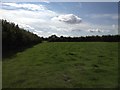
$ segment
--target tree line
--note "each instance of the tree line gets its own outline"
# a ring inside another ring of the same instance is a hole
[[[50,37],[44,39],[50,42],[119,42],[120,40],[120,35],[109,35],[97,36],[99,35],[95,36],[90,36],[82,37],[84,36],[78,37],[67,37],[61,36],[59,37],[55,35],[51,35]]]
[[[47,41],[52,42],[119,42],[120,40],[120,35],[109,35],[97,36],[99,35],[95,36],[90,36],[82,37],[84,36],[78,37],[67,37],[61,36],[59,37],[55,35],[53,35],[48,38],[46,38]]]
[[[2,21],[2,52],[3,56],[9,52],[9,51],[13,51],[20,50],[24,48],[29,47],[36,44],[41,43],[41,41],[42,41],[40,37],[37,36],[37,35],[25,30],[24,29],[19,27],[20,26],[13,24],[15,23],[9,22],[8,22],[5,20],[0,20],[1,23]]]
[[[50,42],[119,42],[120,40],[120,35],[109,35],[97,36],[99,35],[95,36],[90,36],[82,37],[84,36],[78,37],[67,37],[61,36],[59,37],[55,35],[51,35],[50,37],[44,39]]]
[[[52,35],[47,38],[37,36],[37,35],[24,29],[19,27],[20,26],[13,24],[15,23],[9,22],[8,22],[5,20],[0,20],[1,23],[2,21],[2,51],[3,57],[10,52],[11,54],[11,51],[15,51],[30,47],[34,45],[43,42],[41,41],[56,42],[119,42],[120,40],[120,35],[111,35],[95,36],[90,36],[82,37],[84,36],[78,37],[67,37],[61,36],[59,37],[55,35]]]

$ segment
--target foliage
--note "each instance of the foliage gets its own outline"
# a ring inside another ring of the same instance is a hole
[[[96,36],[91,36],[81,37],[83,36],[79,37],[62,37],[64,36],[59,37],[55,35],[51,35],[48,39],[49,42],[94,42],[92,41],[97,42],[101,42],[99,41],[104,42],[119,42],[120,40],[120,35],[110,35]]]
[[[28,47],[29,46],[34,45],[41,42],[41,38],[37,36],[37,35],[25,30],[21,28],[19,28],[19,26],[14,24],[14,23],[7,22],[6,20],[2,20],[2,42],[3,56],[8,52],[11,51],[18,50],[22,48]]]

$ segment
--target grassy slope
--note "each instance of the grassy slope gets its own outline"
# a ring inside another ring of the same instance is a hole
[[[117,53],[118,47],[117,43],[97,42],[90,42],[92,43],[86,42],[71,42],[59,43],[55,42],[57,43],[45,43],[39,44],[23,52],[19,53],[17,53],[16,57],[6,60],[3,61],[3,87],[13,87],[32,88],[37,87],[35,88],[46,87],[52,87],[50,88],[57,87],[79,87],[84,88],[95,87],[99,88],[100,87],[117,87],[118,69],[117,71],[118,65],[118,51]]]
[[[2,89],[2,62],[0,58],[0,89]]]

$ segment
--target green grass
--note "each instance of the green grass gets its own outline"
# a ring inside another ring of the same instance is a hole
[[[2,89],[2,60],[0,60],[0,89]]]
[[[37,45],[24,51],[24,52],[17,53],[16,56],[5,60],[3,60],[3,88],[78,88],[76,87],[85,88],[113,88],[118,87],[118,43],[110,42],[59,42],[53,42],[49,43],[45,42]]]

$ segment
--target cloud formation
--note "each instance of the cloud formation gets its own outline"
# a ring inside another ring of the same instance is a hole
[[[65,14],[67,15],[62,15],[52,18],[52,20],[56,20],[62,22],[64,22],[70,24],[77,24],[81,23],[82,19],[79,17],[73,14]]]
[[[12,7],[25,9],[36,11],[34,10],[46,10],[47,8],[42,5],[29,4],[23,4],[11,3],[3,3],[3,5],[11,6]]]
[[[95,29],[88,29],[88,31],[93,33],[94,32],[99,32],[97,33],[105,32],[102,30],[97,28]]]
[[[108,34],[108,31],[110,31],[114,33],[115,31],[113,30],[116,30],[116,34],[117,33],[117,29],[115,27],[117,26],[113,25],[101,25],[93,24],[89,22],[86,22],[81,19],[81,17],[79,17],[74,14],[59,13],[59,11],[55,11],[47,8],[47,6],[37,3],[38,4],[30,3],[3,3],[3,7],[5,8],[0,9],[1,14],[0,15],[0,19],[5,19],[9,21],[19,25],[19,26],[32,32],[40,36],[47,37],[53,34],[56,34],[58,36],[82,36],[91,35],[102,34]],[[8,9],[11,8],[12,6],[12,9]],[[102,33],[97,33],[100,32]],[[97,29],[98,28],[100,29]],[[93,33],[90,33],[91,32]]]
[[[107,18],[111,19],[116,20],[118,19],[118,15],[116,14],[92,14],[90,15],[85,15],[88,17],[95,19],[100,19]]]

